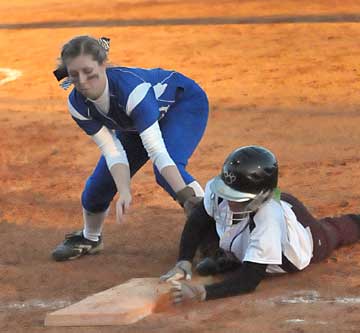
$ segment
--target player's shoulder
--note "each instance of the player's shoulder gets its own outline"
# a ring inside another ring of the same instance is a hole
[[[108,77],[112,80],[127,81],[140,83],[145,82],[152,81],[156,82],[161,81],[166,81],[170,79],[177,78],[178,75],[182,75],[180,73],[174,70],[169,70],[158,67],[156,68],[151,68],[129,67],[117,66],[115,67],[107,67],[107,73]]]
[[[254,217],[255,224],[256,223],[265,223],[267,224],[272,223],[271,220],[273,223],[282,222],[284,219],[284,213],[280,204],[277,200],[273,199],[270,199],[260,206]]]
[[[129,82],[140,83],[145,81],[145,70],[141,68],[130,67],[114,66],[112,67],[108,67],[106,70],[107,75],[110,80],[114,82],[125,82],[123,81]]]

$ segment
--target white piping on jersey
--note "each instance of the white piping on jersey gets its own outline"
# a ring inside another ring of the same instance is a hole
[[[149,83],[145,81],[142,77],[130,71],[125,70],[121,69],[114,69],[125,73],[129,73],[141,80],[144,83],[139,84],[129,95],[126,107],[126,113],[129,117],[133,110],[142,100],[146,95],[151,86],[154,91],[156,99],[161,102],[174,103],[176,100],[163,100],[158,98],[163,94],[166,89],[167,84],[162,84],[166,81],[173,75],[177,72],[174,71],[172,72],[160,82],[153,86]],[[138,88],[140,85],[142,88]]]
[[[174,100],[169,100],[157,99],[158,101],[170,103],[174,103],[176,101]]]
[[[134,73],[130,71],[121,69],[120,68],[116,68],[114,69],[125,73],[129,73],[140,79],[141,81],[146,82],[142,77],[137,74]],[[168,76],[163,79],[160,83],[162,83],[169,79],[170,77],[176,73],[176,71],[172,71]],[[134,67],[132,68],[136,68],[138,67]]]
[[[115,164],[121,163],[122,164],[129,165],[126,153],[121,143],[113,131],[109,130],[107,127],[103,126],[97,133],[91,136],[92,138],[100,149],[106,160],[107,165],[109,169]]]
[[[156,121],[155,123],[141,133],[140,134],[141,139],[150,159],[156,166],[160,173],[163,168],[167,166],[175,165],[168,152],[166,148],[158,122]]]
[[[168,100],[161,99],[157,98],[160,97],[163,93],[165,90],[167,86],[167,84],[162,84],[166,81],[174,74],[177,72],[171,72],[170,74],[159,83],[158,83],[154,86],[153,87],[155,94],[157,100],[163,102],[173,103],[176,101],[174,100]],[[157,95],[157,91],[156,90],[160,88],[157,88],[158,84],[161,88],[162,87],[166,86],[165,87],[161,93]]]
[[[87,118],[82,115],[76,110],[72,104],[71,103],[69,98],[68,101],[68,105],[69,111],[74,118],[81,120],[91,120],[91,117]]]
[[[125,73],[129,73],[140,79],[141,81],[146,82],[142,77],[130,71],[125,70],[117,68],[114,69]]]
[[[141,103],[141,102],[145,97],[147,93],[151,87],[151,83],[143,82],[134,88],[132,92],[130,94],[127,101],[126,108],[126,113],[129,117],[130,116],[131,112],[135,109],[137,105]]]
[[[172,75],[176,73],[176,71],[175,73],[174,71],[170,73],[168,77],[164,78],[161,82],[162,83],[169,79]]]
[[[167,88],[167,84],[157,83],[153,88],[155,95],[156,99],[162,95],[166,89]]]

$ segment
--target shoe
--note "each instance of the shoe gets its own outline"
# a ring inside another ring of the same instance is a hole
[[[76,231],[65,236],[65,240],[59,245],[55,249],[52,253],[53,260],[60,261],[71,260],[87,254],[95,254],[103,249],[103,245],[101,235],[98,241],[93,241],[86,239],[83,235],[83,231]]]
[[[360,214],[348,214],[352,219],[359,223],[360,223]]]
[[[238,269],[241,265],[241,261],[237,259],[233,253],[219,249],[215,255],[211,257],[207,257],[198,263],[195,269],[200,276],[214,275],[231,271]]]

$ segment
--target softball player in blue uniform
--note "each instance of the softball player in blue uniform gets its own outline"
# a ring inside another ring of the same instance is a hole
[[[185,208],[191,202],[204,195],[200,185],[186,170],[188,160],[197,146],[204,133],[208,117],[208,101],[205,93],[196,82],[175,71],[170,71],[159,68],[150,69],[119,67],[108,67],[107,61],[106,39],[98,40],[88,36],[80,36],[69,41],[62,49],[59,68],[54,72],[59,80],[67,76],[67,80],[75,85],[68,99],[68,105],[71,116],[83,131],[92,138],[101,151],[102,155],[94,171],[87,181],[82,197],[84,229],[66,236],[65,240],[52,253],[54,259],[59,261],[73,259],[86,254],[93,254],[102,249],[101,231],[110,204],[117,191],[120,195],[116,205],[117,222],[122,221],[131,201],[130,179],[150,158],[153,163],[156,182]]]
[[[311,263],[321,261],[330,255],[333,250],[340,246],[354,243],[360,239],[360,215],[350,214],[334,217],[329,217],[318,220],[313,217],[300,201],[290,194],[282,193],[277,189],[278,177],[278,164],[274,155],[267,149],[257,146],[246,146],[233,151],[225,161],[220,175],[210,180],[206,186],[204,200],[195,205],[185,225],[181,238],[178,260],[174,268],[160,278],[165,281],[172,281],[172,296],[175,304],[187,299],[206,300],[236,295],[253,291],[267,273],[292,273],[305,269]],[[231,276],[225,276],[222,282],[206,285],[177,281],[183,279],[191,280],[193,259],[197,249],[201,243],[210,239],[217,240],[217,249],[215,255],[207,257],[198,263],[195,270],[201,275],[213,275],[221,273],[231,272]]]

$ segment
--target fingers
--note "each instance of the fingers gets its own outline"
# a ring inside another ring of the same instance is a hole
[[[175,271],[172,270],[166,274],[161,276],[160,279],[161,281],[168,282],[175,281],[179,280],[184,279],[184,274],[183,272]]]
[[[116,205],[116,222],[119,224],[124,222],[125,220],[125,215],[129,209],[131,201],[131,196],[127,197],[129,198],[123,197],[125,198],[120,197]]]
[[[124,222],[124,208],[121,202],[118,202],[116,206],[116,221],[118,224],[122,224],[120,223]]]
[[[161,276],[160,277],[160,281],[165,282],[171,281],[169,280],[172,278],[173,274],[172,270],[167,273]]]
[[[185,277],[186,272],[182,269],[180,269],[177,265],[168,272],[160,277],[160,280],[166,282],[176,281],[177,280],[184,279]]]
[[[169,281],[169,277],[168,274],[163,274],[165,275],[161,275],[159,279],[161,282],[168,282]]]
[[[121,223],[125,221],[125,215],[129,209],[132,199],[131,195],[130,188],[123,188],[125,189],[120,189],[118,190],[119,194],[119,197],[116,204],[116,221],[117,223]]]
[[[116,208],[116,220],[119,225],[125,221],[125,213],[128,211],[130,203],[127,204],[123,202],[119,201],[118,202]]]
[[[160,277],[160,281],[171,282],[171,281],[184,279],[187,280],[191,280],[192,276],[192,264],[190,261],[186,260],[181,260],[176,263],[176,264],[169,272],[165,274]]]
[[[124,201],[123,206],[123,214],[127,213],[127,212],[129,209],[131,201]]]
[[[186,217],[190,217],[191,214],[196,205],[204,199],[201,197],[192,197],[185,201],[184,206],[184,210]]]
[[[172,300],[174,304],[179,304],[183,302],[184,300],[182,289],[182,285],[181,282],[177,281],[171,281],[171,286],[170,291]]]

